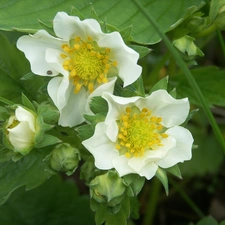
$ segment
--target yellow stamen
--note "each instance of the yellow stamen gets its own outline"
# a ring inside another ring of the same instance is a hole
[[[128,158],[133,157],[139,157],[144,155],[145,151],[153,150],[157,146],[164,146],[161,142],[163,139],[168,137],[168,134],[163,133],[159,132],[163,129],[162,121],[162,117],[152,116],[151,115],[150,109],[144,108],[140,110],[135,106],[131,108],[130,107],[126,107],[124,114],[121,115],[118,124],[118,130],[119,130],[116,148],[123,154]]]

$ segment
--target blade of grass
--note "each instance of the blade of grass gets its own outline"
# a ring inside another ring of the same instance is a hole
[[[225,44],[220,30],[217,30],[217,33],[220,44],[222,48],[222,51],[225,58]]]
[[[225,155],[225,141],[223,136],[219,128],[213,115],[208,106],[204,96],[203,95],[198,85],[195,80],[190,71],[176,50],[175,50],[168,37],[162,32],[154,18],[149,14],[138,0],[132,0],[140,10],[146,17],[159,34],[167,47],[175,59],[178,65],[181,69],[186,77],[190,85],[194,91],[198,99],[201,104],[204,111],[208,119],[219,142],[221,146],[224,153]]]

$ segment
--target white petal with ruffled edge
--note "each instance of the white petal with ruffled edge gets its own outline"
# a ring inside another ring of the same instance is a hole
[[[83,114],[85,113],[86,101],[87,101],[86,92],[84,88],[82,88],[78,94],[74,94],[74,88],[73,84],[70,83],[69,80],[63,77],[56,77],[51,80],[50,81],[48,85],[48,92],[54,103],[59,110],[60,114],[59,122],[58,120],[59,125],[72,127],[81,123],[84,122]]]
[[[82,21],[78,17],[74,16],[70,16],[64,12],[58,12],[55,17],[53,21],[53,27],[55,32],[57,36],[62,38],[63,40],[68,41],[78,36],[85,40],[89,37],[88,36],[92,37],[93,39],[97,39],[97,40],[105,35],[101,30],[101,28],[99,24],[96,20],[92,19],[86,19]]]
[[[89,152],[94,156],[95,160],[95,164],[97,168],[102,169],[104,170],[113,168],[112,159],[118,156],[118,150],[115,149],[115,143],[110,141],[106,134],[105,134],[107,126],[102,122],[101,122],[96,125],[94,135],[90,138],[82,142],[82,143]]]
[[[58,38],[53,37],[44,30],[40,30],[33,35],[25,35],[19,38],[17,42],[17,48],[24,52],[27,59],[30,61],[31,67],[32,72],[38,75],[45,76],[53,76],[58,75],[59,72],[55,70],[46,62],[45,58],[46,50],[49,48],[61,50],[61,46],[64,42]],[[47,73],[50,69],[52,73],[53,74],[47,74]]]
[[[125,87],[131,84],[136,81],[141,74],[142,70],[141,66],[137,65],[137,61],[139,57],[139,54],[132,49],[125,45],[125,44],[122,38],[118,32],[113,32],[98,41],[98,45],[101,47],[106,47],[111,49],[110,55],[109,55],[111,60],[117,62],[118,64],[117,66],[119,78],[120,76],[124,83],[124,87]]]
[[[189,102],[187,98],[181,99],[175,99],[170,95],[169,95],[167,91],[163,90],[158,90],[152,93],[152,94],[141,101],[142,103],[138,106],[142,108],[146,107],[152,111],[152,115],[154,116],[162,117],[162,125],[166,127],[170,127],[182,124],[186,119],[188,115],[190,106],[189,107]]]
[[[163,168],[168,168],[173,166],[177,164],[178,163],[183,162],[186,160],[190,160],[192,156],[192,150],[193,138],[190,132],[185,128],[179,126],[175,126],[167,130],[166,133],[170,136],[172,136],[175,140],[176,138],[176,146],[169,151],[165,158],[162,159],[157,162],[158,165]]]

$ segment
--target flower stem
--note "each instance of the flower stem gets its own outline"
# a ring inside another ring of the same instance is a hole
[[[154,18],[152,17],[150,13],[146,12],[145,8],[142,6],[140,2],[136,0],[132,0],[137,6],[141,11],[156,30],[160,35],[161,37],[168,49],[171,53],[179,66],[182,70],[185,76],[196,95],[196,96],[201,104],[204,111],[209,121],[210,122],[214,132],[221,146],[224,153],[225,155],[225,141],[223,136],[219,128],[213,115],[208,106],[204,96],[203,95],[198,85],[195,80],[190,71],[176,50],[175,50],[168,37],[162,32]]]
[[[217,33],[220,44],[222,48],[222,51],[225,58],[225,44],[223,38],[221,34],[221,31],[219,30],[217,30]]]

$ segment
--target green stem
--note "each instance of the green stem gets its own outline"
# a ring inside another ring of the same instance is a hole
[[[175,181],[172,180],[174,179],[170,179],[170,183],[172,184],[175,189],[181,196],[185,201],[197,215],[201,218],[203,218],[205,215],[204,214],[199,208],[192,200],[185,192],[186,191],[182,191],[184,190],[178,186]]]
[[[220,30],[217,30],[217,33],[220,44],[221,45],[224,57],[225,57],[225,44],[222,36]]]
[[[151,191],[150,192],[148,201],[146,202],[147,204],[145,210],[145,215],[143,220],[142,225],[153,225],[153,221],[157,205],[159,201],[161,186],[161,184],[158,179],[153,179],[152,182],[153,182],[151,187]]]
[[[16,104],[0,96],[0,102],[5,103],[7,105],[12,105]]]
[[[154,18],[152,17],[150,13],[147,13],[145,9],[140,3],[138,0],[132,0],[138,7],[152,25],[156,30],[159,33],[168,49],[171,53],[175,59],[177,63],[182,70],[185,76],[196,95],[196,96],[201,104],[204,111],[209,121],[210,122],[214,132],[221,146],[224,153],[225,155],[225,143],[224,138],[219,128],[213,115],[210,110],[204,97],[198,85],[195,80],[190,71],[176,50],[175,50],[168,37],[162,32]]]

